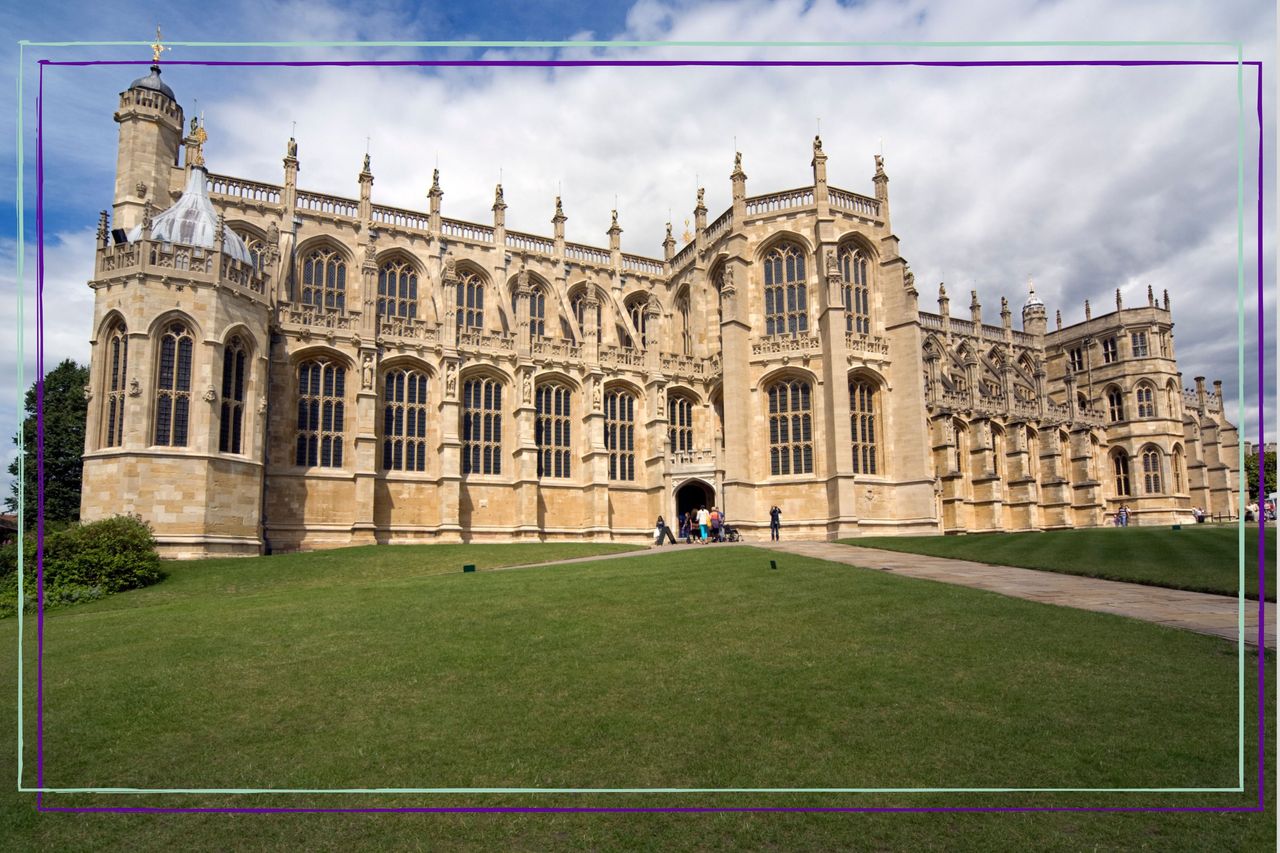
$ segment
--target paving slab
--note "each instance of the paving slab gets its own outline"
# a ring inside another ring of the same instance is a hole
[[[868,548],[816,540],[749,543],[757,547],[912,577],[976,588],[1017,598],[1123,616],[1237,641],[1238,636],[1239,600],[1233,597],[999,565]],[[1258,601],[1245,600],[1245,643],[1256,647],[1258,636]],[[1265,639],[1265,648],[1276,649],[1275,604],[1269,603]]]

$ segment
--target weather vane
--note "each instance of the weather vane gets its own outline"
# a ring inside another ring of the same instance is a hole
[[[162,44],[161,29],[157,24],[156,33],[156,41],[151,46],[153,53],[153,62],[158,64],[161,58],[161,54],[167,50],[171,50],[171,48]]]

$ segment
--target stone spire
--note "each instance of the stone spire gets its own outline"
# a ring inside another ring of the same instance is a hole
[[[1123,306],[1121,292],[1118,287],[1115,292],[1116,307],[1118,311],[1123,309]]]
[[[1090,302],[1087,298],[1084,303],[1084,307],[1085,317],[1086,321],[1091,320],[1091,311]]]
[[[971,290],[971,302],[970,306],[972,321],[975,327],[975,334],[979,332],[982,324],[981,309],[981,305],[978,298],[976,290]]]
[[[561,196],[557,195],[555,198],[555,209],[552,221],[554,229],[554,236],[556,240],[564,240],[564,224],[567,220],[563,210]]]
[[[742,156],[741,152],[735,152],[734,168],[731,174],[732,188],[732,199],[736,202],[745,198],[745,189],[747,176],[742,167]]]
[[[1011,328],[1011,310],[1010,310],[1007,298],[1002,296],[1001,299],[1001,311],[1002,325],[1006,328]]]
[[[505,211],[507,207],[504,200],[502,184],[498,183],[495,188],[495,199],[492,208],[494,216],[495,227],[505,227]]]
[[[940,282],[939,289],[938,301],[940,312],[943,316],[949,316],[949,298],[945,288],[945,283]]]
[[[814,181],[815,186],[824,185],[827,183],[827,173],[826,166],[827,156],[823,151],[821,139],[819,135],[815,135],[813,143],[813,157],[811,164],[813,169]]]
[[[607,232],[610,239],[610,247],[611,251],[616,251],[620,250],[620,236],[623,230],[619,225],[617,209],[611,211],[611,225]]]
[[[1148,301],[1149,307],[1156,307],[1156,303],[1153,288],[1149,283],[1147,287],[1147,291]]]
[[[1169,311],[1170,307],[1170,302],[1167,288],[1165,289],[1163,291],[1163,307],[1165,311]]]

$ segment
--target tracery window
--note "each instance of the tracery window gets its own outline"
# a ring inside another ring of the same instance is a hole
[[[1157,494],[1162,492],[1161,453],[1152,447],[1142,452],[1141,457],[1144,481],[1144,493],[1149,494]]]
[[[379,318],[415,319],[417,315],[418,289],[418,274],[410,263],[402,259],[393,259],[384,263],[379,271],[377,313]]]
[[[1146,331],[1131,333],[1131,339],[1132,353],[1134,357],[1147,357],[1149,353],[1148,336]]]
[[[190,330],[184,322],[178,321],[167,324],[160,341],[156,389],[154,444],[165,446],[186,446],[188,436],[193,348],[193,338]]]
[[[779,243],[764,258],[764,282],[766,335],[795,335],[807,332],[808,328],[805,258],[802,250],[793,243]]]
[[[813,447],[811,401],[811,389],[809,383],[800,379],[776,381],[768,390],[770,459],[772,475],[806,474],[813,471]]]
[[[1106,393],[1110,421],[1115,422],[1121,421],[1125,419],[1123,394],[1119,389],[1114,387],[1109,389]]]
[[[298,414],[295,463],[300,466],[341,468],[343,464],[343,437],[345,426],[345,367],[321,358],[304,362],[299,366],[298,381]]]
[[[102,447],[120,446],[123,442],[123,427],[126,399],[127,350],[128,346],[127,330],[124,324],[116,322],[108,334],[106,344],[106,372],[103,385],[105,391],[104,408],[105,412]]]
[[[266,268],[269,251],[267,244],[255,235],[241,235],[251,258],[253,267],[257,275],[263,275]]]
[[[867,334],[871,332],[870,309],[870,290],[868,282],[868,261],[860,250],[845,247],[840,250],[839,267],[841,274],[843,299],[846,312],[846,329],[861,334]]]
[[[571,451],[571,392],[568,387],[555,383],[545,383],[537,387],[536,400],[535,440],[538,450],[538,477],[567,478],[571,473],[570,457]]]
[[[1076,347],[1069,350],[1069,355],[1070,367],[1073,372],[1081,372],[1085,369],[1084,355],[1084,351],[1082,347]]]
[[[1131,496],[1129,461],[1122,451],[1117,451],[1113,456],[1113,465],[1116,495],[1120,497],[1127,497]]]
[[[388,372],[384,379],[383,428],[383,470],[398,470],[420,472],[426,471],[428,398],[429,381],[427,375],[421,371],[399,369]]]
[[[1117,339],[1113,336],[1102,340],[1103,355],[1105,364],[1109,364],[1118,361],[1118,354]]]
[[[693,451],[693,405],[689,398],[678,394],[671,394],[668,398],[669,444],[672,453]]]
[[[1140,418],[1154,418],[1156,414],[1154,400],[1154,390],[1150,385],[1142,384],[1136,388],[1137,408],[1137,416]]]
[[[460,330],[482,330],[484,325],[484,280],[479,274],[472,272],[463,273],[457,286],[456,325]]]
[[[529,321],[530,333],[533,338],[545,337],[545,320],[546,300],[544,291],[539,286],[531,286],[529,294]],[[513,293],[511,299],[512,317],[518,317],[519,313],[518,304],[519,294]]]
[[[243,340],[238,336],[233,336],[224,347],[219,433],[219,452],[237,454],[242,453],[245,390],[248,366],[247,349]]]
[[[345,310],[346,272],[346,262],[337,250],[322,246],[308,253],[303,262],[301,303],[320,310],[341,312]]]
[[[874,475],[878,473],[878,443],[876,425],[876,392],[874,383],[864,379],[856,379],[849,382],[849,387],[853,449],[853,472]]]
[[[462,457],[464,474],[501,474],[502,424],[502,398],[503,386],[499,381],[489,378],[475,378],[467,381],[464,386],[462,413]]]
[[[609,479],[621,481],[635,481],[635,444],[634,440],[635,396],[623,390],[610,390],[605,393],[604,401],[605,417],[605,445],[609,455]]]
[[[643,299],[633,299],[628,305],[628,312],[634,329],[640,338],[631,345],[637,348],[644,348],[646,336],[646,315],[647,301]]]

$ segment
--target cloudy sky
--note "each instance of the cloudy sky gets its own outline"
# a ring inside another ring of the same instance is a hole
[[[975,288],[990,318],[1003,295],[1019,306],[1031,275],[1042,298],[1069,323],[1082,319],[1084,299],[1105,312],[1119,287],[1129,305],[1144,302],[1147,285],[1171,293],[1179,362],[1188,386],[1195,375],[1224,379],[1231,414],[1238,404],[1236,263],[1238,111],[1236,66],[983,68],[941,67],[408,68],[184,66],[179,61],[574,59],[891,60],[1182,59],[1235,62],[1236,50],[1225,46],[778,46],[776,41],[1243,41],[1246,61],[1275,55],[1275,8],[1270,2],[1129,3],[1005,0],[965,3],[750,0],[729,3],[531,4],[384,3],[341,5],[309,2],[202,5],[198,22],[170,5],[161,21],[167,41],[466,41],[470,40],[764,42],[755,46],[387,47],[222,48],[175,45],[163,75],[188,113],[203,112],[210,137],[205,156],[212,171],[279,183],[285,143],[296,121],[303,188],[354,197],[365,147],[372,155],[375,202],[424,210],[432,167],[440,163],[446,216],[488,222],[495,183],[502,177],[510,228],[548,234],[556,192],[564,197],[568,239],[601,244],[616,205],[626,251],[660,256],[664,222],[673,219],[678,236],[703,184],[713,218],[729,204],[733,151],[742,151],[750,195],[810,184],[811,139],[820,122],[832,185],[871,194],[872,155],[884,150],[896,231],[929,310],[941,280],[962,308]],[[0,459],[7,465],[18,420],[18,360],[29,384],[34,374],[34,86],[38,60],[143,60],[143,65],[47,66],[44,81],[46,369],[67,357],[87,361],[93,236],[98,209],[110,208],[118,134],[111,117],[118,92],[147,70],[142,47],[28,47],[23,54],[28,346],[0,352]],[[150,40],[154,13],[125,9],[104,20],[96,5],[52,2],[35,12],[0,12],[4,31],[32,41]],[[1245,73],[1244,185],[1246,306],[1245,437],[1257,440],[1256,167],[1255,69]],[[0,206],[0,324],[17,329],[15,207]],[[1273,74],[1264,81],[1268,156],[1275,153]],[[1263,260],[1268,287],[1267,330],[1274,331],[1274,253],[1270,245]],[[12,124],[16,109],[13,83],[0,88],[0,113]],[[16,168],[0,170],[0,195],[15,198]],[[0,134],[4,162],[16,163],[16,132]],[[16,47],[5,44],[0,57],[11,75],[19,65]],[[1268,179],[1267,222],[1277,221]]]

